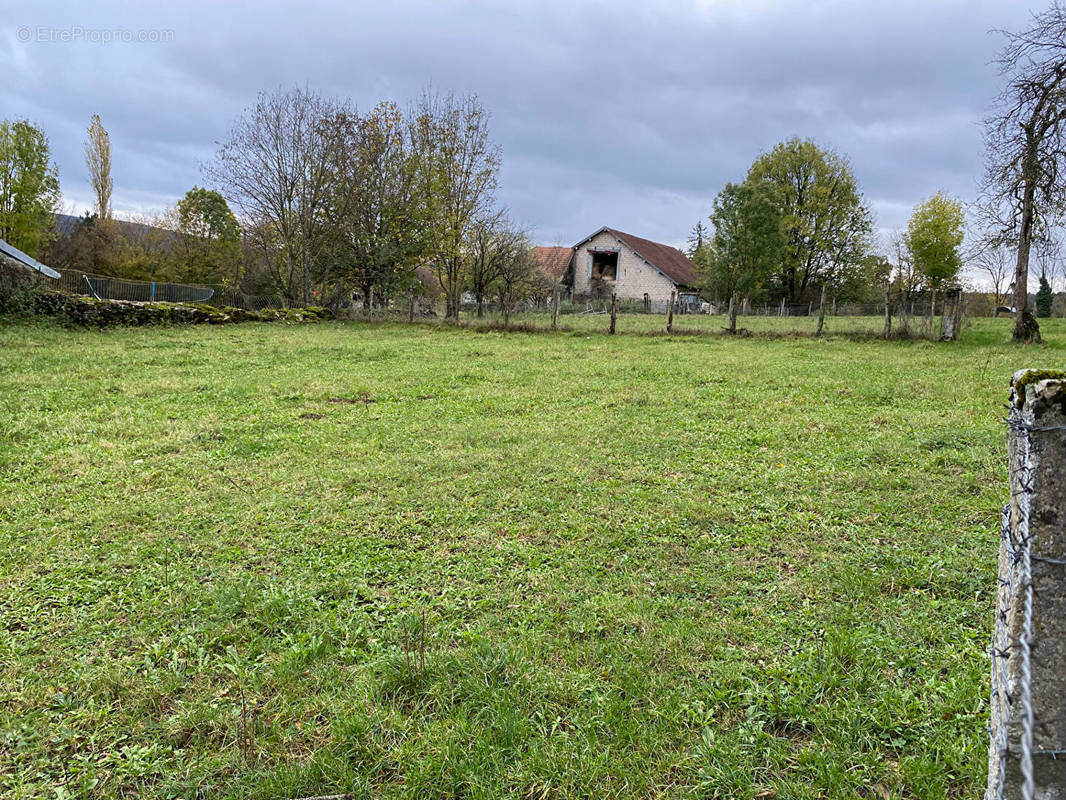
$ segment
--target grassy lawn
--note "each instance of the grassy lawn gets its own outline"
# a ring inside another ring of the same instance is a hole
[[[359,797],[465,797],[978,798],[986,775],[987,653],[995,577],[997,508],[1006,500],[1003,410],[1010,373],[1021,366],[1062,366],[1066,322],[1045,323],[1046,345],[1023,350],[1006,344],[1010,320],[978,321],[960,345],[833,339],[504,334],[435,327],[336,323],[78,331],[15,324],[0,331],[0,797],[286,798],[343,792]]]

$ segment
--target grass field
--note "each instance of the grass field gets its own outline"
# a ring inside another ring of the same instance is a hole
[[[75,331],[27,324],[0,328],[0,797],[285,798],[347,792],[356,797],[465,797],[978,798],[986,774],[987,655],[995,574],[997,510],[1006,498],[1003,413],[1009,375],[1020,366],[1062,366],[1066,322],[1045,324],[1046,345],[1021,349],[1006,344],[1009,320],[977,322],[960,345],[808,338],[548,335],[339,323]]]

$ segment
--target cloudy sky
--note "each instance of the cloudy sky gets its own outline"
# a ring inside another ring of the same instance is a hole
[[[477,94],[492,114],[492,131],[504,154],[499,200],[545,244],[572,244],[604,224],[680,246],[724,182],[741,178],[756,155],[792,135],[811,137],[849,157],[883,231],[903,226],[915,202],[939,190],[970,200],[982,168],[981,119],[999,85],[991,60],[1002,42],[992,29],[1021,27],[1042,4],[1016,0],[708,0],[700,2],[459,1],[265,4],[178,2],[167,8],[100,2],[34,4],[0,0],[0,117],[35,120],[50,137],[67,208],[81,212],[92,202],[81,148],[91,113],[100,113],[113,141],[114,208],[120,213],[144,213],[174,204],[191,185],[204,183],[200,170],[240,112],[264,89],[307,85],[365,108],[386,97],[404,102],[427,85]]]

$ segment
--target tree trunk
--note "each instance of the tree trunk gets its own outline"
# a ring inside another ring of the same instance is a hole
[[[415,307],[415,295],[414,288],[409,289],[409,313],[408,315],[409,323],[413,323],[414,319]]]
[[[820,294],[819,311],[815,337],[820,337],[823,331],[826,308],[826,303],[827,285],[823,283]]]
[[[941,340],[946,341],[953,341],[955,337],[955,318],[953,309],[948,309],[951,302],[951,294],[946,290],[943,297],[941,321]]]
[[[786,317],[786,302],[784,297],[782,297],[779,312],[779,317]]]
[[[1034,216],[1035,187],[1032,180],[1027,178],[1023,192],[1022,205],[1022,216],[1017,257],[1014,278],[1014,292],[1015,324],[1013,337],[1015,341],[1021,342],[1040,341],[1039,324],[1032,315],[1027,315],[1028,307],[1028,293],[1027,282]]]
[[[734,334],[736,333],[736,325],[739,301],[739,293],[735,292],[730,296],[729,311],[729,333]]]
[[[553,304],[552,326],[552,330],[558,330],[559,309],[561,292],[560,291],[560,286],[557,282],[554,287],[552,304]]]
[[[449,279],[448,285],[446,293],[447,300],[446,319],[451,319],[458,323],[459,315],[460,293],[457,279]]]
[[[476,298],[477,302],[477,318],[481,319],[484,315],[484,296],[480,293],[478,293]]]
[[[885,302],[884,319],[884,326],[883,335],[886,339],[891,335],[892,321],[890,301],[890,289],[886,287],[884,298]]]
[[[302,260],[303,264],[304,280],[303,294],[304,298],[304,306],[306,307],[310,305],[311,295],[311,280],[310,265],[306,253],[304,253]]]
[[[667,315],[667,322],[666,329],[668,333],[672,332],[673,319],[674,315],[674,308],[676,295],[676,291],[671,291]]]

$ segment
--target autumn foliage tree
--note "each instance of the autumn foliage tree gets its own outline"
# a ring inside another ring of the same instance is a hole
[[[427,260],[445,294],[447,318],[458,319],[466,262],[465,251],[473,226],[492,208],[500,163],[500,149],[489,139],[489,115],[475,96],[439,95],[426,92],[413,109],[411,120],[412,137],[419,165],[418,190],[427,200],[427,218],[432,228]]]
[[[405,289],[414,281],[414,270],[427,248],[426,199],[416,191],[419,168],[407,119],[396,104],[382,101],[368,113],[361,115],[347,109],[338,113],[330,123],[334,128],[330,158],[331,182],[329,213],[337,239],[335,263],[327,265],[323,279],[351,283],[359,290],[364,308],[370,308],[371,297],[386,298],[395,291]]]
[[[112,217],[111,200],[113,189],[113,180],[111,174],[111,146],[108,132],[104,129],[100,116],[93,114],[84,145],[85,160],[96,200],[94,209],[97,221],[104,224]]]

